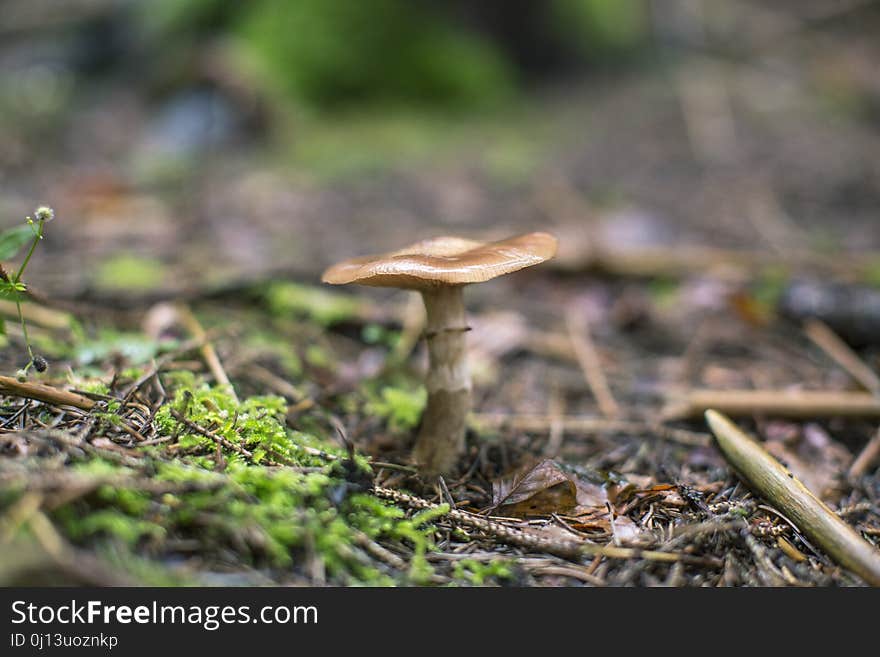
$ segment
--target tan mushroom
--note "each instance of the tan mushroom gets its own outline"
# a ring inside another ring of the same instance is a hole
[[[557,239],[548,233],[535,232],[495,242],[480,242],[454,237],[441,237],[420,242],[394,252],[351,259],[332,266],[323,273],[322,281],[331,284],[357,284],[415,290],[421,293],[426,309],[427,319],[425,335],[429,354],[429,369],[426,379],[428,398],[414,452],[415,460],[426,474],[443,474],[452,472],[464,448],[466,422],[471,402],[471,381],[467,364],[464,333],[468,330],[461,291],[465,285],[481,282],[544,262],[556,255]]]

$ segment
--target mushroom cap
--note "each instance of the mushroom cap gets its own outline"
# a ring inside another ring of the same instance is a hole
[[[462,285],[481,282],[544,262],[556,255],[557,239],[548,233],[534,232],[494,242],[481,242],[455,237],[439,237],[418,242],[402,249],[383,254],[353,258],[330,267],[323,274],[322,281],[331,284],[357,283],[364,285],[422,290],[444,285]]]

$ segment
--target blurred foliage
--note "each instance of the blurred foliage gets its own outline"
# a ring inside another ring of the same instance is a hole
[[[348,294],[325,290],[317,287],[288,282],[279,282],[270,284],[264,292],[270,310],[274,315],[304,317],[311,319],[325,327],[354,318],[362,311],[362,304],[357,298]]]
[[[243,19],[241,30],[245,50],[269,84],[296,99],[322,107],[335,106],[353,100],[395,100],[439,102],[451,107],[481,104],[503,98],[511,90],[513,74],[500,52],[493,45],[456,27],[425,5],[404,0],[375,0],[369,3],[353,2],[349,0],[301,0],[293,4],[282,0],[263,0],[253,6]]]
[[[478,16],[495,16],[510,9],[498,0],[481,0],[477,2],[442,2],[403,0],[296,0],[253,0],[247,3],[227,3],[220,0],[158,0],[140,5],[142,20],[156,45],[173,52],[182,41],[196,46],[206,34],[229,38],[257,83],[275,97],[322,110],[366,103],[421,105],[444,110],[469,109],[498,105],[511,98],[523,79],[512,51],[550,44],[587,63],[637,49],[646,41],[649,11],[645,0],[554,0],[527,12],[537,20],[516,38],[525,43],[510,43],[511,38],[479,24]],[[509,16],[496,21],[518,20]]]
[[[112,290],[145,291],[161,287],[166,278],[166,267],[159,261],[154,259],[131,254],[120,254],[101,263],[95,276],[95,284],[103,289]]]
[[[580,55],[587,60],[600,58],[612,55],[618,56],[626,52],[637,50],[649,37],[649,13],[647,3],[642,0],[554,0],[551,4],[552,19],[561,39],[573,46]]]
[[[393,431],[402,431],[414,429],[418,424],[427,400],[427,394],[424,388],[420,387],[412,389],[400,387],[384,386],[377,392],[366,386],[365,391],[369,399],[367,405],[367,413],[387,419],[389,429]]]

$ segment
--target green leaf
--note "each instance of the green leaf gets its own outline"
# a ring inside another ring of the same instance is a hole
[[[0,261],[4,261],[15,257],[23,247],[35,238],[35,234],[33,228],[29,225],[25,224],[7,230],[0,234]]]
[[[23,300],[21,293],[15,287],[4,284],[0,286],[0,299],[5,300],[13,301],[14,302]]]
[[[25,284],[21,282],[14,282],[10,280],[0,280],[0,299],[16,302],[24,301],[26,300],[23,294],[27,289]]]
[[[0,318],[0,336],[5,336],[6,334],[6,329],[5,320],[4,318]]]

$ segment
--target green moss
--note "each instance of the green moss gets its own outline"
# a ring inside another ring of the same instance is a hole
[[[244,347],[255,352],[261,357],[266,356],[275,358],[282,369],[285,377],[292,380],[298,379],[303,373],[303,365],[299,355],[288,339],[282,339],[275,333],[253,332],[244,337]]]
[[[864,276],[865,282],[870,285],[880,288],[880,258],[878,258],[869,263],[866,268]]]
[[[400,387],[385,386],[381,388],[377,394],[367,387],[368,399],[366,407],[366,412],[386,419],[390,429],[397,431],[411,430],[417,426],[421,417],[427,398],[427,394],[424,388],[409,389]]]
[[[143,449],[144,457],[127,466],[72,450],[66,468],[80,479],[96,478],[96,486],[53,509],[49,515],[63,535],[75,544],[99,553],[139,582],[151,584],[181,583],[189,554],[198,554],[196,570],[210,570],[213,563],[228,565],[231,559],[243,569],[258,568],[282,581],[292,573],[306,574],[316,559],[321,562],[330,583],[349,585],[431,584],[434,572],[425,555],[434,547],[435,521],[449,510],[445,506],[408,517],[403,510],[375,497],[365,490],[371,472],[365,458],[357,456],[353,467],[342,449],[316,434],[294,431],[284,425],[285,404],[281,398],[266,396],[235,400],[226,388],[207,386],[187,371],[164,375],[164,385],[174,398],[155,415],[158,432],[178,439]],[[396,572],[364,550],[364,538],[407,549],[412,554],[407,572]],[[170,414],[173,407],[197,424],[254,453],[251,460],[226,447],[219,472],[214,441],[186,427]],[[23,490],[5,487],[0,493],[0,510],[19,500]],[[175,552],[180,544],[197,546],[181,554]]]
[[[656,277],[649,282],[648,287],[648,291],[654,303],[661,309],[670,309],[674,308],[678,300],[678,296],[680,292],[680,286],[679,282],[670,278],[660,277]]]
[[[453,578],[463,581],[473,586],[483,586],[494,581],[513,578],[513,572],[508,560],[500,559],[484,562],[472,559],[464,559],[453,564]]]
[[[165,281],[167,271],[165,265],[157,260],[132,254],[122,254],[103,261],[98,268],[95,279],[95,283],[100,289],[142,291],[160,288]]]
[[[785,267],[769,267],[762,271],[752,287],[752,297],[762,311],[769,314],[773,313],[785,289],[789,282],[790,277]]]
[[[122,356],[129,365],[137,365],[147,363],[154,358],[164,349],[171,348],[176,345],[176,341],[166,341],[160,342],[138,333],[123,332],[112,330],[101,330],[96,338],[84,340],[74,347],[74,356],[80,365],[87,365],[105,361],[114,356]]]
[[[364,324],[361,333],[361,339],[364,343],[374,345],[382,345],[394,350],[400,338],[400,331],[389,329],[381,325],[372,323]]]
[[[157,412],[155,420],[158,431],[164,435],[177,435],[179,446],[192,453],[213,454],[218,446],[214,439],[190,428],[177,420],[172,413],[173,408],[199,426],[252,453],[254,464],[267,459],[271,462],[303,464],[314,459],[302,451],[301,443],[310,442],[305,434],[288,434],[284,424],[286,404],[283,398],[275,396],[255,396],[240,402],[235,400],[230,390],[220,387],[210,387],[205,384],[197,385],[194,377],[179,376],[189,384],[178,388],[172,403],[164,406]],[[222,446],[226,457],[234,461],[244,458],[240,452],[227,446]]]
[[[316,287],[285,282],[272,284],[267,288],[265,295],[270,311],[276,316],[292,316],[310,319],[323,326],[327,326],[356,318],[363,308],[361,302],[353,296]]]
[[[83,517],[75,517],[68,512],[58,515],[72,539],[80,540],[93,535],[108,535],[127,544],[132,545],[144,538],[152,538],[159,539],[164,537],[165,531],[161,525],[134,517],[113,508],[109,508],[89,512]]]

